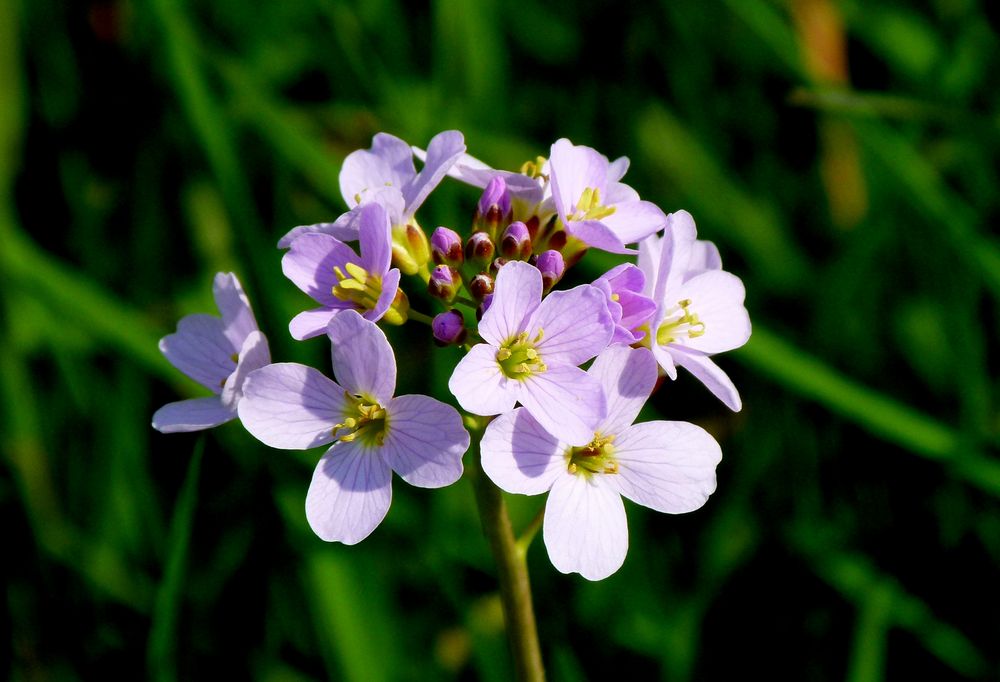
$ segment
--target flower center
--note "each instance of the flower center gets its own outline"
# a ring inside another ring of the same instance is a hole
[[[581,447],[572,447],[567,450],[564,456],[567,462],[567,472],[589,477],[595,474],[618,474],[618,463],[614,456],[613,435],[603,436],[599,433],[595,433],[594,438],[588,445]]]
[[[340,441],[349,442],[359,439],[367,445],[382,446],[388,429],[388,416],[384,408],[376,401],[365,396],[353,395],[345,392],[346,404],[344,410],[344,421],[334,426],[331,434]]]
[[[656,338],[659,345],[666,345],[682,338],[695,338],[705,334],[705,324],[699,320],[698,315],[690,312],[689,308],[693,302],[689,299],[680,300],[677,305],[667,311],[667,317],[657,330]]]
[[[534,340],[528,340],[528,332],[522,332],[508,340],[499,348],[496,354],[496,359],[504,375],[511,379],[523,380],[532,374],[546,372],[547,368],[535,347],[542,339],[543,333],[540,328]]]
[[[382,284],[381,277],[369,273],[359,265],[349,261],[343,268],[338,266],[334,267],[334,273],[338,280],[338,284],[332,288],[333,295],[342,300],[353,302],[364,310],[370,310],[375,308],[382,291]]]
[[[575,212],[570,216],[568,216],[568,220],[572,221],[595,220],[600,220],[611,215],[615,212],[616,207],[612,206],[602,206],[600,202],[600,196],[599,189],[595,188],[586,188],[577,203]]]

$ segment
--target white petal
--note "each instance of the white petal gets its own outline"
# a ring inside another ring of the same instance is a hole
[[[674,300],[674,295],[683,280],[690,258],[692,246],[696,238],[696,228],[692,218],[688,212],[682,210],[672,213],[668,216],[663,238],[660,244],[660,262],[657,268],[657,280],[654,285],[653,298],[658,304],[664,304],[668,307],[675,305],[677,300],[666,301],[667,296]]]
[[[325,333],[330,321],[335,315],[353,305],[344,301],[345,308],[332,308],[322,307],[304,311],[296,315],[289,323],[289,333],[295,340],[303,340],[316,337]]]
[[[624,562],[628,547],[628,532],[624,506],[618,492],[601,484],[601,478],[596,475],[590,478],[568,474],[557,479],[550,492],[545,510],[543,536],[550,560],[555,568],[564,573],[577,572],[589,580],[601,580],[616,572]]]
[[[581,446],[590,442],[593,438],[597,427],[606,415],[606,400],[599,382],[581,369],[571,366],[549,367],[545,372],[532,374],[518,385],[517,399],[548,432],[571,445]]]
[[[429,141],[424,167],[408,186],[404,187],[403,191],[406,202],[406,214],[411,217],[421,205],[430,193],[440,182],[448,172],[462,156],[466,149],[462,133],[458,131],[443,131]]]
[[[614,213],[602,219],[603,223],[609,227],[618,237],[625,244],[637,242],[655,233],[663,227],[667,221],[666,216],[660,208],[648,201],[629,201],[616,205]]]
[[[618,434],[614,442],[614,452],[619,466],[618,473],[605,475],[607,482],[632,501],[660,512],[673,513],[685,513],[700,508],[716,488],[716,468],[722,457],[721,448],[712,436],[698,426],[684,422],[655,421],[635,425]]]
[[[591,285],[581,285],[569,290],[552,292],[543,300],[529,323],[529,338],[535,338],[540,329],[543,333],[542,341],[536,347],[545,364],[561,364],[578,365],[592,358],[603,350],[610,343],[615,327],[614,323],[608,310],[607,297],[599,288]]]
[[[335,376],[341,385],[351,393],[368,396],[384,406],[391,400],[396,385],[396,364],[392,349],[382,330],[374,323],[365,319],[355,311],[349,309],[331,319],[327,332],[332,345],[332,360]]]
[[[630,426],[651,394],[657,379],[657,364],[651,352],[645,348],[633,349],[626,346],[618,345],[607,349],[597,357],[588,372],[600,382],[607,400],[607,416],[595,430],[603,434],[616,434]]]
[[[563,219],[573,214],[584,191],[589,188],[598,190],[602,197],[606,195],[608,171],[610,165],[608,159],[592,148],[581,145],[574,145],[565,137],[553,143],[550,151],[549,164],[550,179],[553,195],[558,212]]]
[[[236,411],[223,405],[218,395],[213,397],[192,399],[169,403],[158,409],[153,416],[152,423],[153,428],[163,433],[188,432],[211,428],[236,418]]]
[[[516,399],[518,382],[504,376],[496,359],[497,348],[488,344],[478,344],[457,364],[449,380],[449,389],[463,409],[474,414],[486,416],[504,413],[513,409]]]
[[[499,346],[525,329],[524,323],[527,317],[538,305],[542,297],[542,277],[537,268],[521,261],[512,261],[501,267],[496,277],[493,296],[489,309],[485,312],[479,325],[479,332],[483,339],[494,346]]]
[[[412,151],[407,143],[398,137],[385,133],[378,133],[373,137],[371,152],[383,160],[391,171],[391,183],[400,190],[416,176],[416,172],[414,164]]]
[[[221,397],[223,404],[231,407],[234,411],[238,402],[242,397],[242,388],[247,376],[252,372],[269,364],[270,360],[269,346],[266,339],[260,331],[254,331],[248,335],[239,354],[236,369],[226,381]]]
[[[747,311],[744,306],[745,290],[742,280],[728,272],[715,270],[706,272],[691,279],[683,284],[678,291],[679,300],[691,299],[690,313],[697,315],[704,326],[704,335],[683,340],[683,345],[710,354],[731,350],[743,346],[750,337],[751,325]]]
[[[343,420],[345,402],[344,389],[314,368],[294,363],[274,363],[251,373],[243,384],[243,397],[238,404],[239,416],[246,429],[259,440],[272,447],[284,449],[306,449],[332,442],[332,428]]]
[[[385,160],[366,150],[356,150],[347,156],[344,161],[339,176],[340,188],[345,202],[350,209],[362,203],[367,203],[367,194],[392,183],[396,176]]]
[[[564,455],[569,446],[561,442],[549,433],[522,407],[498,416],[488,426],[481,440],[482,469],[498,487],[510,493],[529,495],[539,494],[551,488],[557,477],[566,473],[567,464]]]
[[[213,287],[214,297],[222,318],[224,326],[224,333],[235,348],[240,348],[248,335],[253,331],[257,331],[258,327],[247,297],[237,277],[231,273],[218,273],[215,277]]]
[[[315,469],[306,500],[306,517],[313,531],[325,541],[336,541],[352,546],[365,538],[383,521],[391,502],[391,470],[377,452],[357,441],[336,443],[322,458]]]
[[[423,395],[407,395],[394,398],[386,408],[388,415],[388,433],[381,450],[382,454],[389,466],[409,484],[425,488],[436,488],[449,485],[459,479],[463,470],[462,458],[470,443],[470,437],[463,425],[461,416],[454,407]]]
[[[700,381],[718,398],[730,409],[737,412],[741,410],[742,404],[738,391],[728,375],[708,357],[694,350],[688,350],[682,347],[675,349],[671,348],[671,355],[676,363],[686,369]]]

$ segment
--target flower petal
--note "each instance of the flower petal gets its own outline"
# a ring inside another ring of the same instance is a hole
[[[322,458],[316,466],[306,498],[306,516],[311,528],[322,539],[329,542],[338,541],[350,546],[366,538],[383,521],[391,502],[391,470],[377,452],[360,442],[337,442]]]
[[[497,348],[488,344],[476,344],[455,367],[448,384],[449,390],[463,409],[476,415],[486,416],[505,413],[513,409],[517,396],[518,381],[504,377],[496,359]]]
[[[571,366],[549,367],[545,372],[532,374],[518,385],[517,399],[548,432],[571,445],[582,446],[591,441],[598,426],[606,415],[606,400],[598,380],[577,367]]]
[[[300,235],[312,233],[320,233],[329,235],[343,242],[358,240],[358,227],[357,223],[359,206],[341,215],[336,221],[296,226],[279,239],[276,248],[283,249],[288,248]]]
[[[603,218],[602,222],[611,229],[624,244],[635,243],[660,230],[667,222],[666,216],[662,210],[653,203],[646,201],[630,201],[617,204],[614,213]]]
[[[258,327],[248,300],[237,277],[232,273],[218,273],[215,277],[213,285],[214,297],[222,318],[224,327],[224,333],[234,348],[240,348],[247,337],[252,331],[257,331]]]
[[[269,346],[266,339],[260,331],[254,331],[249,334],[243,344],[238,359],[236,369],[226,381],[221,397],[222,403],[235,411],[237,404],[243,395],[242,388],[247,376],[252,372],[269,364],[270,360]]]
[[[223,405],[218,396],[185,400],[169,403],[158,409],[154,414],[152,420],[152,427],[163,433],[190,432],[211,428],[234,419],[236,415],[236,411]]]
[[[387,213],[382,206],[376,203],[371,203],[362,207],[359,220],[361,265],[368,272],[378,276],[384,275],[389,269],[392,255],[391,244],[391,227]]]
[[[630,165],[630,161],[628,157],[623,156],[616,159],[609,164],[607,175],[607,181],[610,183],[618,183],[626,173]]]
[[[381,319],[391,306],[395,298],[397,292],[400,279],[400,272],[398,268],[393,268],[386,273],[382,278],[381,289],[379,297],[374,308],[368,310],[363,313],[364,318],[373,322],[376,322]]]
[[[289,333],[295,340],[303,340],[315,337],[325,333],[331,319],[342,310],[353,309],[354,304],[350,302],[340,302],[338,308],[329,308],[325,307],[313,309],[299,313],[289,322]]]
[[[433,137],[428,145],[424,166],[410,184],[403,188],[403,192],[406,205],[406,215],[412,216],[421,205],[430,193],[440,182],[449,170],[462,156],[466,149],[462,133],[458,131],[444,131]]]
[[[481,441],[482,469],[498,487],[512,494],[536,495],[549,490],[558,476],[566,473],[566,461],[563,455],[568,447],[546,431],[525,408],[519,408],[496,417],[487,427]]]
[[[577,572],[589,580],[601,580],[616,572],[623,564],[628,548],[628,532],[624,506],[617,491],[601,484],[601,478],[596,476],[592,478],[568,474],[557,479],[550,492],[545,510],[543,536],[549,558],[556,569],[564,573]]]
[[[371,153],[382,159],[389,168],[391,177],[386,179],[394,186],[401,190],[417,175],[413,161],[413,153],[408,144],[400,138],[387,133],[378,133],[373,138],[371,149]]]
[[[673,293],[680,287],[690,259],[691,249],[696,237],[696,229],[693,219],[687,211],[681,210],[668,215],[663,238],[660,244],[660,260],[657,270],[657,280],[654,286],[653,299],[658,303],[670,307],[676,304],[676,300],[665,302],[666,295],[674,299]]]
[[[606,195],[607,179],[610,164],[607,158],[592,148],[581,145],[573,145],[567,138],[562,138],[551,146],[549,161],[550,180],[553,196],[558,213],[564,221],[576,211],[577,205],[584,191],[588,189],[596,189],[602,198]]]
[[[614,322],[608,308],[606,295],[599,288],[589,285],[581,285],[569,290],[552,292],[539,305],[529,324],[529,338],[534,338],[541,330],[543,338],[536,348],[547,365],[560,364],[578,365],[597,355],[609,344],[614,332]],[[490,310],[497,306],[495,298]]]
[[[670,346],[671,351],[664,347],[653,343],[651,349],[654,357],[666,376],[675,381],[677,377],[677,372],[675,360],[671,352],[674,347]]]
[[[601,383],[607,403],[607,416],[596,429],[599,433],[614,435],[619,433],[630,426],[651,394],[657,379],[657,364],[651,352],[644,348],[634,349],[621,345],[609,347],[598,356],[587,372]]]
[[[327,330],[332,346],[332,360],[335,376],[343,387],[350,393],[369,396],[385,407],[391,399],[396,385],[396,364],[392,349],[385,335],[375,323],[365,319],[354,310],[339,313],[331,320]]]
[[[722,264],[721,255],[717,247],[713,242],[706,240],[696,240],[693,244],[690,259],[688,265],[688,272],[685,278],[687,279],[701,272],[709,270],[722,270]]]
[[[542,278],[538,269],[524,262],[512,261],[501,267],[496,277],[492,301],[489,308],[483,315],[479,327],[479,332],[483,339],[494,346],[499,346],[525,329],[526,318],[538,305],[542,297]]]
[[[343,388],[313,368],[295,363],[275,363],[259,369],[248,376],[243,386],[243,397],[238,404],[239,416],[246,429],[260,441],[272,447],[283,449],[307,449],[331,442],[333,427],[342,421],[346,402]]]
[[[463,470],[462,459],[470,444],[470,437],[463,425],[461,416],[455,408],[432,398],[421,395],[407,395],[394,398],[386,408],[388,415],[388,433],[380,452],[389,466],[409,484],[425,488],[436,488],[449,485],[459,479]]]
[[[751,325],[747,310],[744,306],[745,290],[742,281],[736,276],[722,270],[711,270],[703,273],[684,283],[679,289],[678,297],[692,300],[691,310],[704,325],[704,335],[683,340],[683,345],[710,354],[731,350],[744,345],[750,337]]]
[[[590,220],[572,221],[567,224],[567,228],[570,234],[584,242],[590,247],[617,254],[634,254],[636,250],[627,248],[616,232],[603,222]]]
[[[671,355],[676,363],[686,369],[701,382],[730,409],[736,412],[741,410],[742,404],[738,391],[728,375],[707,356],[695,350],[689,350],[682,347],[676,349],[671,346]]]
[[[186,375],[217,394],[221,392],[224,382],[236,367],[236,361],[233,357],[237,350],[226,337],[223,321],[217,317],[205,314],[194,314],[183,317],[178,323],[176,332],[162,338],[159,343],[159,348],[171,364]]]
[[[658,281],[658,274],[662,252],[662,238],[654,234],[642,240],[639,244],[639,251],[636,263],[645,276],[645,283],[642,289],[642,293],[647,296],[653,296],[655,287]]]
[[[329,308],[343,307],[343,302],[332,294],[332,289],[340,283],[335,274],[334,268],[344,269],[347,263],[360,264],[361,260],[349,246],[331,236],[321,233],[307,233],[297,238],[282,258],[282,271],[298,288],[318,302]]]
[[[367,194],[394,181],[394,174],[387,161],[367,150],[357,150],[345,157],[339,176],[340,188],[345,202],[350,209],[367,201]]]
[[[654,510],[667,513],[685,513],[700,508],[716,488],[716,468],[722,457],[721,448],[712,436],[702,428],[686,422],[654,421],[634,425],[619,433],[614,443],[614,453],[619,465],[617,474],[607,476],[607,481],[628,499]]]

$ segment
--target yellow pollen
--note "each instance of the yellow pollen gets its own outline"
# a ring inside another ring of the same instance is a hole
[[[333,427],[332,435],[339,440],[345,442],[351,442],[358,439],[367,444],[381,446],[388,430],[388,416],[384,408],[372,399],[366,396],[353,395],[345,392],[344,420]]]
[[[533,374],[545,372],[547,368],[535,346],[540,342],[544,335],[540,329],[533,340],[529,340],[527,331],[522,331],[502,344],[496,353],[495,357],[503,374],[509,378],[523,380]]]
[[[689,308],[692,304],[691,299],[683,299],[674,307],[667,311],[667,317],[657,330],[656,340],[659,345],[666,345],[682,338],[697,338],[705,333],[705,324],[701,321],[696,313],[692,313]]]
[[[369,310],[375,308],[382,292],[382,282],[380,277],[368,272],[361,266],[352,262],[347,262],[343,267],[335,266],[333,270],[338,282],[332,289],[332,294],[342,300],[354,302],[361,310]]]
[[[545,157],[537,156],[534,161],[528,160],[520,167],[520,173],[527,176],[535,179],[542,178],[547,181],[548,177],[542,174],[542,169],[546,161]]]
[[[564,455],[567,462],[567,471],[572,474],[578,474],[589,477],[595,474],[618,474],[619,466],[617,460],[614,456],[614,448],[612,444],[615,438],[614,434],[605,436],[598,432],[594,434],[594,439],[586,446],[569,448]]]
[[[598,188],[588,188],[583,191],[579,200],[576,205],[576,209],[572,215],[567,218],[571,221],[594,220],[600,220],[611,215],[615,212],[616,207],[612,206],[602,206],[600,202],[600,193]]]

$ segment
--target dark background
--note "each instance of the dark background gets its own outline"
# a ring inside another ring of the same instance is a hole
[[[747,288],[754,333],[749,345],[718,360],[740,386],[745,408],[733,415],[687,374],[663,387],[643,416],[694,421],[713,431],[724,449],[717,491],[701,511],[669,517],[629,504],[630,549],[624,568],[600,584],[556,572],[538,540],[528,554],[543,649],[551,679],[729,679],[751,675],[800,680],[995,679],[1000,668],[997,360],[1000,247],[997,242],[1000,61],[996,4],[983,1],[667,0],[657,3],[484,0],[240,2],[6,0],[0,4],[0,511],[3,531],[0,676],[18,680],[125,679],[511,679],[494,574],[467,480],[433,493],[396,483],[390,516],[358,547],[324,544],[306,526],[302,505],[317,452],[269,451],[234,423],[202,435],[158,435],[148,425],[162,403],[203,393],[163,361],[155,344],[185,313],[213,311],[210,280],[217,271],[238,272],[277,359],[329,367],[323,340],[294,343],[286,321],[309,303],[281,274],[276,239],[294,225],[332,219],[344,210],[336,178],[343,157],[383,129],[421,146],[442,128],[462,129],[471,153],[497,167],[516,168],[563,136],[633,162],[626,180],[667,212],[687,208]],[[442,397],[456,354],[433,349],[423,328],[390,330],[401,366],[400,391]],[[478,195],[446,181],[420,212],[422,225],[465,227]],[[543,500],[509,497],[516,526],[528,522]],[[613,260],[588,256],[579,267],[592,276]]]

